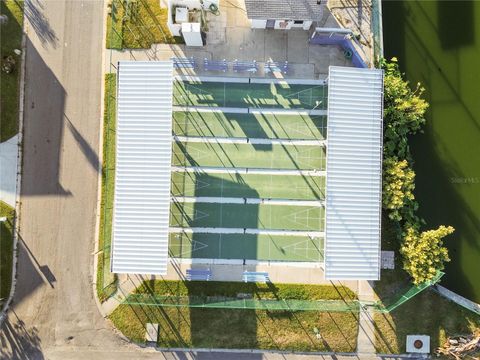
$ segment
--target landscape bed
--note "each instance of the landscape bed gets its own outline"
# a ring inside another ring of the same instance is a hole
[[[182,308],[156,307],[141,305],[123,305],[119,306],[109,317],[124,335],[137,342],[144,342],[146,322],[158,323],[160,328],[157,345],[162,347],[231,348],[254,348],[278,350],[351,352],[356,351],[356,340],[358,329],[358,313],[354,312],[284,311],[251,310]],[[149,281],[138,289],[136,293],[146,293],[154,295],[186,296],[235,296],[239,293],[250,294],[255,298],[279,298],[325,300],[353,300],[357,298],[349,288],[326,285],[301,285],[283,284],[269,285],[225,282],[195,282],[187,283],[180,281]],[[322,339],[318,339],[315,334],[316,327],[322,335]]]

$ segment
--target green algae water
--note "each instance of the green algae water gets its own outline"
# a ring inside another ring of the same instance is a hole
[[[426,89],[425,96],[430,105],[424,134],[416,135],[411,141],[417,177],[415,194],[420,204],[420,214],[427,222],[429,229],[442,224],[451,225],[457,230],[445,241],[450,252],[451,262],[447,264],[442,285],[480,304],[480,2],[448,1],[382,1],[385,54],[386,58],[398,57],[400,65],[413,85],[420,80]]]

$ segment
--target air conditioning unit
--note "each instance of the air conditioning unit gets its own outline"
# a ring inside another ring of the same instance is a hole
[[[406,344],[406,352],[409,353],[419,353],[426,354],[430,353],[430,336],[424,335],[407,335]]]

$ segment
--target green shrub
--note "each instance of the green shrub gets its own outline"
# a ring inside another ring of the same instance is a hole
[[[399,160],[395,157],[389,157],[384,160],[383,165],[383,207],[389,211],[388,213],[389,217],[393,220],[399,221],[403,219],[402,212],[407,207],[411,207],[415,211],[417,206],[414,198],[413,191],[415,187],[414,178],[415,180],[415,172],[410,168],[407,160]]]
[[[414,283],[418,284],[431,279],[444,267],[444,262],[449,260],[447,248],[443,247],[443,238],[455,230],[451,227],[440,226],[437,230],[420,232],[420,227],[426,223],[415,214],[419,206],[415,199],[413,192],[415,188],[415,174],[411,166],[413,162],[408,143],[409,136],[420,132],[425,122],[424,116],[429,104],[421,97],[424,91],[419,82],[413,91],[408,81],[404,80],[395,57],[391,62],[381,60],[381,65],[384,70],[384,143],[383,186],[382,204],[390,219],[399,223],[397,236],[400,241],[400,250],[403,260],[403,267],[412,278]]]
[[[392,58],[391,62],[382,61],[382,66],[385,72],[384,79],[384,153],[385,157],[390,157],[395,156],[401,159],[410,159],[410,152],[408,144],[408,135],[416,134],[422,127],[425,123],[424,115],[429,105],[425,100],[421,98],[424,89],[418,82],[415,90],[411,90],[409,82],[404,80],[398,66],[396,58]]]
[[[436,275],[438,270],[444,269],[444,262],[450,261],[447,248],[443,247],[443,238],[448,235],[454,232],[454,228],[450,226],[440,226],[438,229],[426,231],[420,233],[413,227],[407,227],[403,239],[400,251],[404,258],[404,268],[413,279],[413,283],[417,285],[431,279]]]

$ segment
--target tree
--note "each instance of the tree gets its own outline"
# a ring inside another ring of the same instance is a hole
[[[415,187],[415,172],[410,168],[407,160],[400,160],[396,157],[389,157],[384,160],[383,165],[383,200],[382,200],[384,209],[388,210],[388,216],[393,220],[400,221],[404,217],[402,213],[410,210],[415,211],[418,206],[414,200],[413,191]]]
[[[407,224],[403,240],[400,248],[400,252],[403,256],[403,266],[413,279],[413,283],[416,285],[432,279],[436,275],[438,271],[444,269],[444,262],[450,261],[447,248],[443,247],[443,238],[448,235],[454,233],[454,228],[450,226],[447,227],[442,225],[438,229],[426,231],[419,233],[416,228]]]
[[[391,62],[382,61],[382,67],[385,71],[384,80],[384,151],[385,157],[397,156],[402,159],[410,159],[410,153],[408,143],[408,135],[417,133],[425,123],[424,115],[429,105],[425,100],[421,98],[424,89],[419,82],[414,90],[411,89],[409,82],[404,80],[401,72],[400,72],[396,58],[392,58]]]

